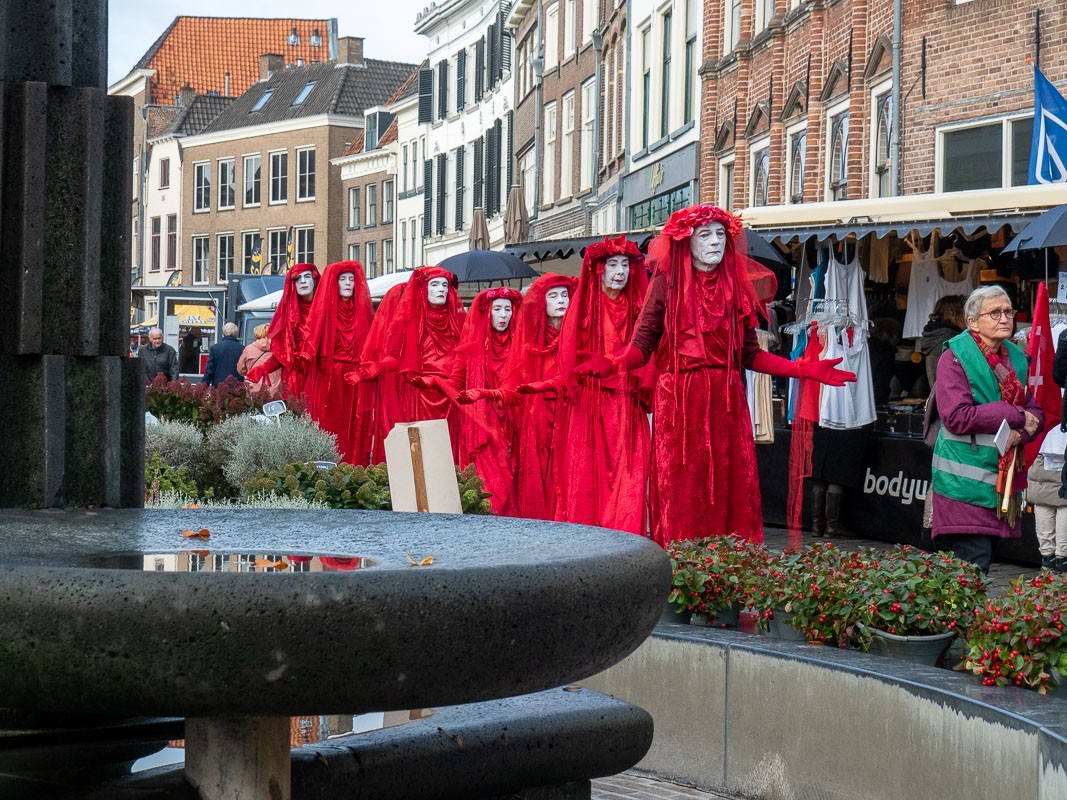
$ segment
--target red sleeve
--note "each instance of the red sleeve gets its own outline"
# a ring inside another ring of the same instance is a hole
[[[637,326],[632,337],[631,344],[642,352],[645,361],[651,358],[658,348],[664,329],[664,315],[666,300],[666,276],[661,273],[653,277],[649,285]]]
[[[759,345],[755,328],[747,328],[745,331],[741,354],[741,360],[742,366],[746,369],[754,369],[754,363],[759,353],[763,352]]]

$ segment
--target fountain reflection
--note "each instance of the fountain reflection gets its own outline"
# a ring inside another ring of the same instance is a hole
[[[163,572],[254,573],[273,573],[296,572],[305,573],[351,571],[377,566],[377,562],[365,557],[346,555],[251,553],[199,549],[168,552],[142,553],[114,553],[94,555],[89,558],[89,566],[100,568],[123,569]]]

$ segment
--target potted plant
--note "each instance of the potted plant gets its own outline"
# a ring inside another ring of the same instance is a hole
[[[1067,636],[1064,631],[1064,617],[1067,610],[1067,576],[1046,571],[1028,581],[1022,576],[1011,582],[1006,594],[989,599],[978,607],[967,635],[967,649],[963,661],[956,669],[968,670],[982,677],[985,686],[1015,686],[1032,689],[1042,694],[1049,692],[1067,671]]]
[[[935,664],[959,632],[966,629],[973,617],[976,607],[985,602],[985,584],[977,567],[945,553],[928,553],[904,545],[879,553],[872,549],[863,550],[862,557],[866,565],[861,574],[859,593],[865,604],[853,637],[854,644],[861,649],[891,655],[926,664]]]
[[[668,602],[675,610],[692,612],[694,624],[717,625],[736,625],[738,611],[747,605],[756,582],[752,578],[753,574],[766,567],[770,556],[763,544],[753,543],[735,535],[707,537],[699,540],[681,540],[673,542],[667,548],[672,561],[674,580]]]

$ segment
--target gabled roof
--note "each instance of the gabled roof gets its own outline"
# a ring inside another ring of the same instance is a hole
[[[229,72],[229,96],[238,96],[259,80],[259,55],[268,53],[281,55],[286,63],[325,61],[336,55],[329,53],[331,22],[325,19],[267,19],[178,16],[132,69],[155,69],[155,75],[150,79],[147,103],[170,105],[183,86],[189,86],[199,93],[215,92],[226,93],[226,76]],[[300,40],[299,45],[288,45],[288,38],[294,27]],[[316,28],[322,43],[314,48],[310,42]]]
[[[152,139],[162,134],[165,129],[170,126],[174,119],[178,116],[182,109],[174,106],[157,106],[153,105],[146,107],[146,138]]]
[[[379,139],[378,144],[379,149],[398,140],[398,123],[395,117],[385,132]]]
[[[258,83],[238,98],[206,128],[207,133],[325,114],[362,116],[365,108],[385,103],[412,72],[414,65],[366,58],[363,64],[339,66],[334,62],[292,67],[277,71],[266,81]],[[313,87],[299,105],[292,104],[311,82]],[[268,91],[271,97],[257,110],[253,110]]]
[[[177,113],[171,123],[160,135],[193,135],[201,132],[233,102],[235,98],[226,98],[215,95],[196,95],[188,105],[177,109]]]
[[[348,156],[358,154],[363,152],[365,139],[365,129],[357,129],[353,140],[341,155],[344,156]]]
[[[389,99],[386,103],[391,104],[410,96],[417,94],[418,88],[418,82],[417,82],[419,71],[428,67],[428,59],[426,59],[415,67],[407,79],[396,91]]]

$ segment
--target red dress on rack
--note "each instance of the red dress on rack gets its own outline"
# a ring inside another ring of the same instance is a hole
[[[581,352],[609,355],[625,348],[633,335],[648,285],[643,254],[625,236],[590,245],[586,250],[578,287],[562,326],[560,352],[561,381],[566,389],[562,423],[557,427],[558,480],[560,503],[555,517],[562,521],[600,526],[645,535],[647,531],[647,488],[650,453],[650,434],[648,421],[655,368],[650,364],[632,372],[617,372],[603,378],[573,374]],[[608,297],[601,280],[606,260],[615,254],[629,258],[629,278],[617,299]]]
[[[338,448],[344,462],[365,465],[370,455],[362,451],[357,421],[361,415],[357,403],[357,389],[342,378],[358,366],[362,349],[371,325],[373,309],[362,266],[353,260],[330,264],[325,271],[312,308],[302,359],[310,363],[305,388],[308,401],[308,412],[321,428],[336,435]],[[355,287],[353,297],[340,297],[338,281],[343,274],[353,274]]]
[[[253,384],[278,369],[282,369],[283,397],[299,397],[303,392],[306,379],[306,362],[298,358],[308,334],[308,325],[314,294],[305,300],[296,292],[296,280],[302,273],[309,272],[313,275],[317,288],[321,278],[315,264],[294,264],[286,274],[282,296],[271,320],[267,335],[270,342],[271,356],[251,370],[245,378]]]

